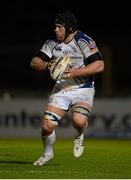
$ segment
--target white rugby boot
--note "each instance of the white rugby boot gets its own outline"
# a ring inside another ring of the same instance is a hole
[[[85,125],[85,126],[82,131],[79,135],[75,137],[74,142],[73,153],[74,157],[80,157],[82,154],[84,150],[84,133],[88,125],[87,121]]]
[[[41,166],[45,164],[50,160],[53,158],[53,152],[52,150],[51,154],[48,154],[44,153],[38,160],[33,163],[34,166]]]
[[[73,153],[75,157],[80,157],[82,154],[84,150],[84,135],[82,132],[82,134],[75,138],[74,140],[74,144]]]

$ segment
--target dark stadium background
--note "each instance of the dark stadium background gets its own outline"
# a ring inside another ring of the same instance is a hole
[[[51,89],[53,83],[46,73],[34,72],[30,67],[30,63],[31,59],[36,52],[36,51],[40,49],[46,39],[52,35],[52,31],[55,15],[64,10],[68,10],[74,12],[78,19],[79,29],[93,37],[103,54],[105,61],[106,67],[105,71],[102,75],[98,75],[96,79],[97,89],[97,95],[103,97],[126,96],[130,96],[131,86],[130,80],[131,78],[130,54],[131,50],[131,46],[130,42],[131,38],[130,31],[131,33],[131,12],[130,14],[131,9],[127,2],[117,3],[116,4],[112,1],[99,2],[83,1],[78,2],[76,1],[49,1],[47,6],[44,0],[31,1],[19,0],[1,0],[0,3],[0,93],[7,91],[11,93],[15,92],[18,93],[22,91],[30,92],[39,91],[43,89]]]
[[[63,179],[127,179],[131,179],[131,86],[131,21],[131,5],[126,1],[104,0],[106,1],[90,0],[29,0],[0,0],[0,179],[35,179]],[[56,131],[57,135],[57,140],[54,146],[54,159],[44,166],[39,168],[31,166],[38,157],[42,149],[40,134],[41,130],[40,116],[47,99],[47,95],[52,88],[54,83],[49,77],[47,72],[36,72],[30,68],[30,62],[35,53],[41,48],[46,39],[53,35],[52,31],[55,16],[61,12],[67,10],[71,11],[77,16],[79,29],[86,33],[94,39],[103,55],[105,63],[105,72],[101,73],[96,76],[96,97],[94,102],[93,111],[85,137],[85,149],[81,158],[74,158],[72,152],[73,139],[76,132],[72,127],[70,114],[67,112],[66,116],[60,122]]]

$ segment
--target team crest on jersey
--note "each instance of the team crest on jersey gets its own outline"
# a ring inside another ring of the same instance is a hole
[[[89,43],[89,48],[92,50],[96,48],[96,43],[92,40],[90,40]]]
[[[59,45],[55,47],[55,50],[58,51],[62,51],[62,45]]]

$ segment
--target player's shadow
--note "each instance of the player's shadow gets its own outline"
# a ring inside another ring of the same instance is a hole
[[[1,164],[17,164],[21,165],[20,164],[22,165],[25,164],[23,165],[28,164],[32,164],[33,166],[33,162],[23,161],[14,161],[10,160],[12,161],[0,161]],[[52,164],[47,164],[44,166],[59,166],[61,164],[57,164],[56,163]]]
[[[32,164],[32,162],[24,161],[14,161],[10,160],[12,161],[0,161],[0,163],[5,164]]]

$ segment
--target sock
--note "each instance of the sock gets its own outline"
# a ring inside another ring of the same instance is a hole
[[[56,139],[55,130],[53,130],[53,132],[48,136],[42,136],[42,140],[44,149],[44,153],[49,154],[51,154],[53,151],[53,147],[52,146],[54,143]]]

